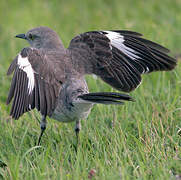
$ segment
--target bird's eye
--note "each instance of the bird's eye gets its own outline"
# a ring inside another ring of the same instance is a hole
[[[30,32],[29,37],[29,39],[33,40],[34,39],[32,34]]]

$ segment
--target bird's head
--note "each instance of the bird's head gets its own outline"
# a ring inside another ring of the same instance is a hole
[[[56,32],[47,27],[38,27],[30,30],[25,34],[20,34],[16,35],[17,38],[21,38],[27,40],[31,47],[38,48],[43,48],[50,49],[63,47],[62,43],[59,37]]]

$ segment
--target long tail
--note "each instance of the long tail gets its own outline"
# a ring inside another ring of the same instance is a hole
[[[134,99],[128,95],[124,94],[122,94],[114,92],[99,92],[97,93],[91,93],[85,94],[78,96],[78,98],[82,98],[81,99],[95,103],[104,104],[116,104],[120,105],[125,103],[122,101],[134,101]]]

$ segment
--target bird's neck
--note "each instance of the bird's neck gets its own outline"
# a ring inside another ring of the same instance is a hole
[[[57,49],[61,50],[65,50],[65,49],[61,41],[55,42],[57,43],[53,42],[49,41],[51,42],[47,42],[47,43],[42,45],[41,48],[48,49],[46,50],[50,49],[49,50]]]
[[[61,50],[65,50],[65,49],[62,42],[59,38],[53,38],[55,37],[51,38],[44,39],[40,41],[35,41],[30,45],[33,47],[38,49],[53,50],[57,49]]]

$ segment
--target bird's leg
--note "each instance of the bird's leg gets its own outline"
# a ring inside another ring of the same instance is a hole
[[[38,145],[40,145],[41,139],[42,136],[46,128],[47,120],[46,122],[46,117],[47,116],[43,115],[40,123],[41,132],[38,140]]]
[[[79,142],[79,133],[81,128],[81,124],[79,119],[78,121],[77,119],[75,127],[75,131],[77,139],[77,142]]]

